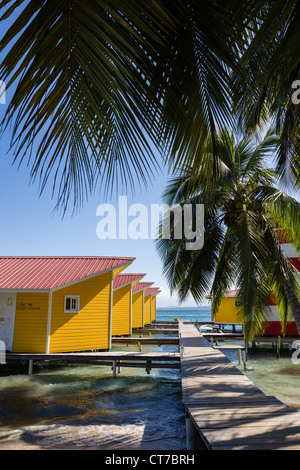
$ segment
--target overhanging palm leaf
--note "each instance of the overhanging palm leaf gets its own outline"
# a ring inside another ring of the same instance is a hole
[[[299,107],[292,102],[292,95],[294,91],[292,87],[293,82],[300,79],[298,36],[300,17],[299,1],[288,0],[281,2],[264,2],[257,14],[253,19],[250,36],[246,36],[243,56],[240,64],[247,75],[247,81],[242,78],[243,74],[239,74],[236,81],[237,91],[234,96],[235,110],[239,112],[242,122],[251,133],[257,126],[274,119],[277,127],[277,132],[280,136],[277,152],[277,168],[287,180],[291,177],[290,170],[294,171],[293,177],[298,181],[299,171],[299,153],[297,149],[299,140],[300,118]]]
[[[149,84],[154,71],[153,58],[157,53],[155,48],[162,45],[163,38],[172,21],[163,7],[157,5],[155,1],[136,2],[96,0],[35,1],[25,2],[15,1],[2,17],[2,21],[7,18],[21,5],[19,15],[1,40],[0,52],[7,51],[0,68],[0,75],[7,85],[17,84],[15,92],[7,110],[3,123],[4,129],[14,121],[12,140],[16,160],[29,159],[33,178],[40,177],[42,189],[50,176],[54,173],[54,183],[59,185],[58,201],[65,206],[73,189],[76,202],[80,201],[84,194],[92,190],[99,174],[102,184],[106,181],[112,183],[115,178],[132,186],[134,179],[140,179],[144,183],[152,176],[156,161],[149,142],[155,140],[152,131],[155,127],[152,121],[160,104]],[[0,6],[2,14],[7,2],[2,0]],[[144,133],[141,128],[147,129],[148,135]],[[156,34],[159,29],[161,38]]]

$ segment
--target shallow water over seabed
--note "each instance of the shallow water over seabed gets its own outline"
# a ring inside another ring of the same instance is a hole
[[[19,374],[0,378],[0,449],[141,449],[157,449],[180,450],[185,449],[185,423],[181,400],[180,372],[176,370],[152,370],[150,376],[142,369],[122,368],[120,373],[113,379],[111,368],[93,365],[71,366],[64,366],[35,368],[33,377]]]
[[[0,450],[13,449],[36,449],[43,450],[66,449],[90,450],[94,449],[117,450],[145,449],[154,450],[185,450],[185,422],[181,399],[180,371],[172,369],[162,370],[151,370],[150,376],[142,369],[122,368],[120,374],[113,378],[111,368],[94,365],[62,365],[47,367],[34,365],[34,373],[31,377],[27,375],[28,364],[24,364],[23,368],[13,369],[7,372],[0,365],[0,446]],[[280,360],[276,358],[276,352],[268,347],[262,346],[254,351],[249,350],[247,376],[268,395],[273,395],[288,405],[300,409],[300,365],[292,364],[291,353],[283,349]],[[175,316],[181,319],[204,321],[210,321],[210,312],[161,311],[157,318],[161,320],[173,320]],[[156,351],[175,352],[179,350],[176,346],[143,346],[143,351]],[[236,351],[226,351],[226,355],[241,370]],[[114,350],[138,350],[135,346],[118,345],[113,347]]]

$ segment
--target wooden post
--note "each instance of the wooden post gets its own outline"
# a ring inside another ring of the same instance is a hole
[[[28,375],[32,375],[33,369],[33,361],[31,358],[29,361]]]
[[[276,357],[279,358],[280,358],[280,352],[281,342],[281,338],[279,335],[277,338],[277,350]]]
[[[187,450],[197,450],[197,438],[196,440],[197,433],[196,429],[191,419],[187,413],[186,414],[186,442]]]
[[[141,352],[142,349],[141,342],[138,342],[138,352]]]
[[[238,364],[241,365],[241,351],[242,350],[238,349]]]
[[[247,361],[246,350],[243,350],[243,358],[244,370],[248,369],[247,368]]]
[[[112,369],[113,373],[113,377],[116,377],[116,362],[114,359]]]

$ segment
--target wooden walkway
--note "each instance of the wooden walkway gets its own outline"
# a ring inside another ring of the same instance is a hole
[[[202,441],[207,449],[218,450],[300,450],[300,413],[284,404],[274,397],[266,395],[259,389],[221,352],[213,347],[199,332],[193,325],[187,322],[180,322],[180,343],[182,354],[181,363],[183,404],[186,412],[188,449],[197,449],[197,436],[200,435]]]

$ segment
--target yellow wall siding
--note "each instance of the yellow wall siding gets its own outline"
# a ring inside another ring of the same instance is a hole
[[[140,328],[144,326],[143,323],[143,291],[141,291],[134,294],[132,294],[132,328]]]
[[[236,300],[236,298],[230,297],[224,297],[222,301],[219,309],[217,313],[216,312],[215,320],[216,322],[225,323],[243,323],[238,313],[239,313],[240,308],[236,307],[235,307],[234,303]]]
[[[113,278],[115,278],[117,276],[128,267],[130,263],[128,264],[127,264],[124,266],[117,268],[116,267],[113,271]]]
[[[108,349],[110,338],[110,316],[111,294],[111,271],[53,292],[52,307],[52,312],[50,340],[50,353],[59,352],[86,351],[96,349]],[[64,303],[65,295],[80,295],[80,311],[77,313],[64,313]]]
[[[131,324],[131,310],[130,306],[131,296],[131,285],[127,285],[113,292],[113,305],[112,328],[112,336],[127,335],[131,334],[130,322]]]
[[[152,304],[151,309],[151,319],[152,321],[156,321],[156,296],[153,296],[151,300]]]
[[[19,293],[17,295],[13,346],[13,352],[45,353],[46,347],[47,324],[48,310],[48,293]]]
[[[147,295],[149,296],[144,297],[144,324],[151,324],[151,295]]]

